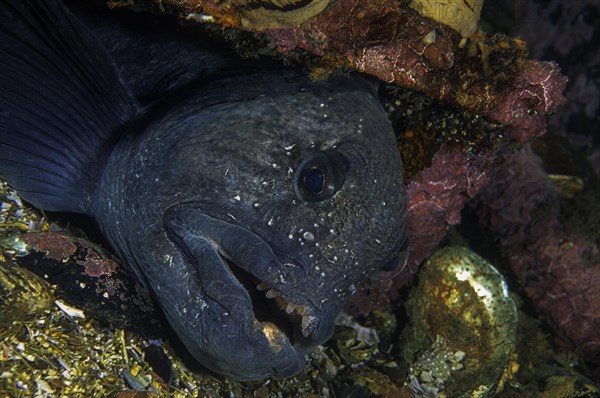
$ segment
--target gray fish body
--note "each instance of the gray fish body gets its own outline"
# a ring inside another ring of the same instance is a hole
[[[274,70],[225,75],[177,97],[177,101],[137,111],[137,122],[118,125],[119,135],[115,144],[98,160],[93,183],[82,185],[84,193],[75,194],[76,177],[61,192],[73,192],[71,201],[54,199],[58,183],[47,189],[28,177],[18,176],[10,162],[4,176],[38,207],[85,212],[94,216],[111,244],[155,296],[172,327],[192,355],[210,369],[237,380],[255,380],[274,375],[282,378],[299,372],[304,364],[304,355],[333,334],[333,322],[352,286],[369,276],[404,249],[406,238],[405,196],[402,181],[402,165],[391,127],[379,102],[375,85],[356,75],[313,82],[298,71]],[[8,162],[16,158],[6,140],[1,140],[0,156]],[[9,116],[4,123],[16,131]],[[43,141],[37,132],[30,136]]]

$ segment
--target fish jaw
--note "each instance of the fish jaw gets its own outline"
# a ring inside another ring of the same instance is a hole
[[[164,218],[166,228],[172,240],[182,253],[179,257],[180,267],[190,268],[190,272],[181,272],[177,275],[197,275],[199,292],[179,292],[182,298],[197,296],[197,300],[187,300],[185,305],[175,303],[178,299],[160,297],[161,304],[170,323],[191,354],[204,365],[217,372],[238,381],[257,380],[271,376],[282,377],[292,376],[302,370],[305,364],[304,355],[331,337],[334,328],[331,314],[338,313],[341,303],[335,308],[317,308],[304,298],[286,296],[284,286],[275,284],[273,276],[285,269],[267,243],[248,229],[213,218],[197,210],[182,209],[167,211]]]

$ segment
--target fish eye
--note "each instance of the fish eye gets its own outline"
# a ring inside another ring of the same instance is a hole
[[[340,188],[345,180],[348,169],[348,161],[340,152],[333,150],[313,152],[304,158],[294,172],[293,182],[294,192],[298,198],[308,202],[318,202],[327,199],[335,194]]]

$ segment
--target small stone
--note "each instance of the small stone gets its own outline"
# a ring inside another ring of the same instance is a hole
[[[13,264],[0,261],[0,325],[6,326],[17,320],[29,320],[50,308],[54,299],[50,286],[42,279],[28,270],[22,267]]]
[[[516,308],[502,276],[492,265],[465,247],[456,246],[438,250],[428,259],[419,276],[419,284],[412,292],[407,304],[409,318],[411,323],[402,336],[403,358],[413,358],[408,365],[411,369],[409,376],[411,388],[416,395],[428,388],[437,390],[447,396],[490,396],[494,394],[496,386],[509,362],[515,347],[518,317]],[[429,336],[435,336],[433,343]]]

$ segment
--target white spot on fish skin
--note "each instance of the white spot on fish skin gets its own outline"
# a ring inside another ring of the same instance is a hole
[[[336,256],[334,256],[333,259],[334,261],[338,261],[338,257]]]
[[[291,234],[289,234],[288,237],[291,241],[293,239],[293,235]]]
[[[236,217],[235,218],[232,214],[228,213],[226,214],[234,220],[237,220]]]
[[[256,208],[258,208],[260,206],[259,203],[254,203],[253,207],[254,206]]]
[[[238,201],[241,201],[241,199],[240,195],[237,195],[232,198]]]
[[[272,226],[274,222],[272,217],[268,222],[267,224],[268,226]]]
[[[381,241],[379,239],[375,239],[376,243],[381,244]]]
[[[310,259],[314,258],[314,255],[313,254],[309,254],[309,258],[312,258]]]
[[[324,278],[325,277],[325,273],[323,271],[321,274],[320,272],[320,276]]]
[[[325,103],[322,103],[319,105],[321,108],[325,107]]]
[[[316,229],[317,227],[318,229],[319,225],[318,223],[314,223],[313,225]]]
[[[332,229],[331,229],[328,231],[332,234],[335,234],[335,231]]]
[[[293,145],[286,146],[284,149],[287,151],[291,151],[296,145],[297,144],[291,144]]]
[[[328,114],[324,114],[323,117],[326,118],[328,117]]]
[[[273,162],[272,167],[275,169],[279,169],[280,167],[278,164],[274,163]]]
[[[309,231],[305,231],[303,235],[303,238],[308,241],[314,241],[315,237],[313,233]]]
[[[315,266],[315,270],[318,271],[320,271],[320,267],[319,266]]]

